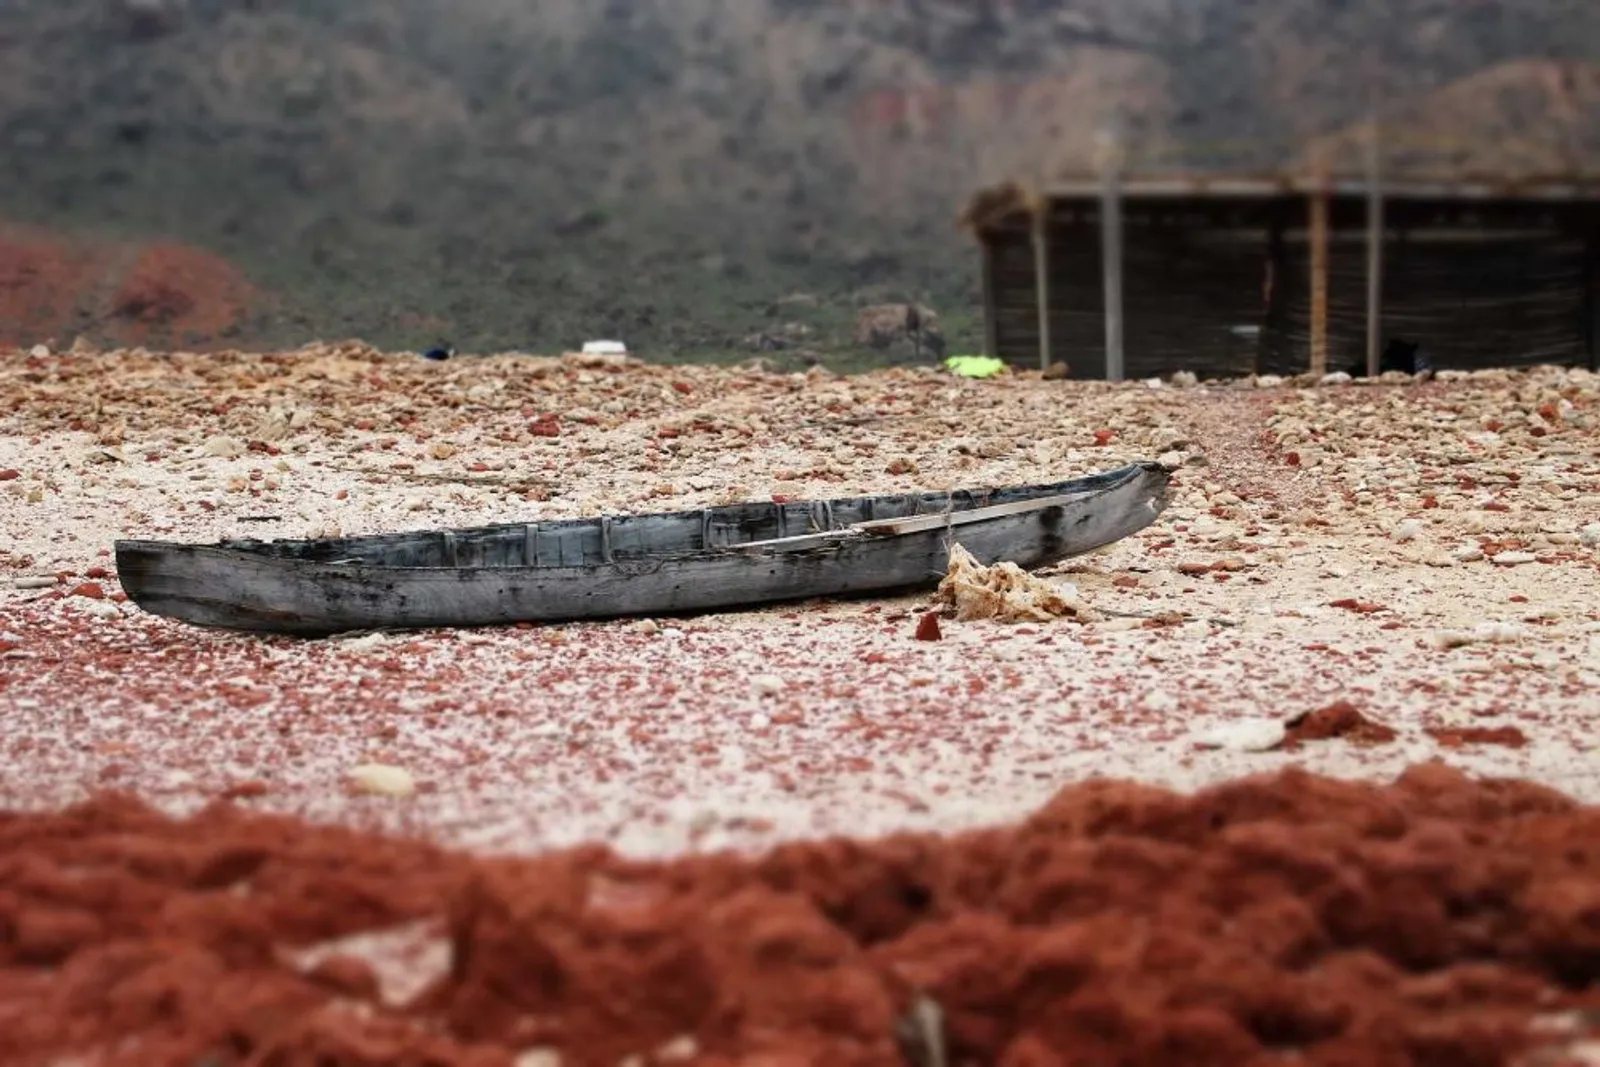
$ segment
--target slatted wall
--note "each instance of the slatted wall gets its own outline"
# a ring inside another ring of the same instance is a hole
[[[1585,241],[1552,231],[1525,235],[1499,234],[1393,237],[1386,242],[1381,336],[1421,343],[1437,369],[1478,369],[1542,364],[1587,365],[1590,359],[1585,333]],[[1359,237],[1341,236],[1329,250],[1328,368],[1334,370],[1365,366],[1366,294],[1366,250]],[[1288,374],[1306,370],[1310,343],[1309,249],[1303,241],[1288,244],[1279,302],[1275,302],[1264,337],[1260,372]]]
[[[1208,231],[1198,229],[1128,228],[1124,254],[1124,356],[1126,377],[1139,378],[1171,374],[1174,369],[1188,369],[1204,377],[1229,377],[1253,372],[1258,341],[1237,328],[1258,325],[1263,321],[1262,284],[1266,261],[1266,232]],[[1105,327],[1099,232],[1092,226],[1055,227],[1048,239],[1050,270],[1050,334],[1053,360],[1064,360],[1077,378],[1104,378]],[[995,354],[1022,367],[1039,365],[1039,322],[1032,237],[1027,230],[1009,230],[992,236]]]
[[[1294,374],[1308,370],[1310,346],[1309,246],[1300,202],[1275,217],[1291,221],[1275,248],[1266,216],[1224,228],[1133,219],[1124,231],[1124,347],[1127,378],[1164,376],[1186,369],[1206,379],[1257,373]],[[1385,248],[1382,336],[1421,343],[1439,370],[1546,364],[1592,365],[1600,312],[1595,239],[1564,228],[1506,230],[1459,228],[1391,232]],[[1052,360],[1067,361],[1073,378],[1104,378],[1103,292],[1098,226],[1083,216],[1053,224],[1048,234]],[[1039,366],[1039,323],[1032,233],[1020,224],[985,231],[991,343],[996,355],[1021,368]],[[1329,253],[1328,369],[1365,368],[1367,253],[1358,221],[1336,214],[1343,225],[1333,235]],[[1271,290],[1264,289],[1268,261],[1274,261]]]

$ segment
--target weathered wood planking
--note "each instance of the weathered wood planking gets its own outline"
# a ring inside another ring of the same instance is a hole
[[[1254,370],[1256,340],[1236,333],[1234,327],[1261,322],[1267,246],[1265,231],[1225,232],[1156,230],[1130,226],[1124,232],[1124,368],[1127,378],[1162,376],[1184,368],[1209,378],[1247,374]],[[1069,363],[1073,377],[1096,379],[1105,375],[1104,289],[1100,277],[1100,234],[1094,226],[1057,227],[1050,244],[1051,302],[1049,316],[1052,358]],[[1038,365],[1039,330],[1031,247],[1008,234],[991,240],[996,350],[1017,366]]]
[[[781,504],[752,503],[689,511],[320,540],[224,542],[210,546],[123,539],[115,543],[119,578],[131,600],[145,610],[203,626],[315,636],[354,630],[474,626],[703,611],[806,598],[925,587],[944,575],[953,538],[984,562],[1008,561],[1034,568],[1112,543],[1149,525],[1166,506],[1170,474],[1158,464],[1138,463],[1090,477],[1043,485]]]
[[[1421,344],[1438,370],[1543,364],[1587,365],[1600,360],[1597,352],[1596,209],[1584,204],[1519,202],[1514,198],[1466,202],[1404,197],[1386,200],[1381,340],[1402,339]],[[1187,369],[1205,377],[1257,373],[1299,374],[1310,367],[1312,304],[1306,201],[1301,196],[1275,195],[1238,201],[1197,195],[1163,204],[1126,199],[1124,289],[1127,377],[1149,377]],[[1096,207],[1091,199],[1054,201],[1049,234],[1050,305],[1048,319],[1052,358],[1068,362],[1074,378],[1103,378],[1105,341]],[[1364,367],[1367,342],[1366,198],[1343,195],[1330,202],[1326,357],[1331,371]],[[996,354],[1018,367],[1038,366],[1040,332],[1031,237],[1020,221],[1003,221],[984,229],[985,267],[992,294],[987,326]],[[1282,233],[1270,288],[1265,285],[1274,228]]]
[[[1422,236],[1386,240],[1382,335],[1421,343],[1437,369],[1478,369],[1551,364],[1586,365],[1585,338],[1574,313],[1583,300],[1584,242],[1552,232],[1535,236],[1487,235],[1465,240],[1431,240]],[[1348,237],[1334,242],[1329,256],[1329,370],[1348,370],[1365,362],[1365,245]],[[1302,241],[1288,245],[1288,269],[1280,274],[1282,318],[1269,326],[1261,369],[1262,373],[1302,373],[1309,345],[1310,293],[1304,280],[1307,249]]]

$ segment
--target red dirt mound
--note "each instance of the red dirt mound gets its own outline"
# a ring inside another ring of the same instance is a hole
[[[1100,782],[1067,789],[1021,826],[948,838],[908,835],[877,842],[834,841],[788,845],[762,857],[702,856],[660,865],[622,860],[597,847],[532,859],[482,859],[218,806],[180,823],[113,795],[64,813],[0,816],[0,1062],[73,1063],[336,1065],[895,1064],[1362,1065],[1508,1063],[1530,1042],[1530,1020],[1577,1003],[1600,969],[1600,813],[1531,783],[1471,780],[1439,765],[1423,765],[1387,788],[1337,782],[1294,771],[1222,785],[1188,798],[1145,786]],[[938,1005],[933,1025],[908,1025],[910,1005]]]
[[[38,230],[0,228],[0,344],[22,346],[45,342],[64,347],[78,336],[105,346],[162,345],[205,347],[218,343],[240,324],[258,296],[243,276],[226,261],[197,248],[171,241],[125,244],[70,240]]]
[[[90,252],[33,231],[0,229],[0,344],[19,345],[40,340],[74,321],[78,299],[91,285],[97,274]]]

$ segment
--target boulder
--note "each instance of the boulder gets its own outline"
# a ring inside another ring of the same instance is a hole
[[[875,305],[863,308],[858,315],[854,342],[859,346],[904,357],[941,358],[945,351],[945,341],[938,325],[938,314],[931,309],[919,304],[898,303]]]
[[[112,0],[111,7],[114,18],[127,39],[138,41],[150,41],[175,33],[183,26],[183,12],[179,3],[174,0]]]

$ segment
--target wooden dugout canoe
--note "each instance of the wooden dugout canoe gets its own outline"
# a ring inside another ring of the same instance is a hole
[[[930,587],[947,571],[949,543],[957,540],[983,564],[1005,560],[1033,569],[1113,543],[1151,524],[1167,504],[1169,471],[1146,461],[1080,479],[1030,486],[783,503],[754,502],[693,510],[313,540],[228,540],[208,545],[120,539],[114,546],[119,579],[130,599],[144,610],[202,626],[313,637],[358,630],[466,627],[701,612],[783,601]]]

